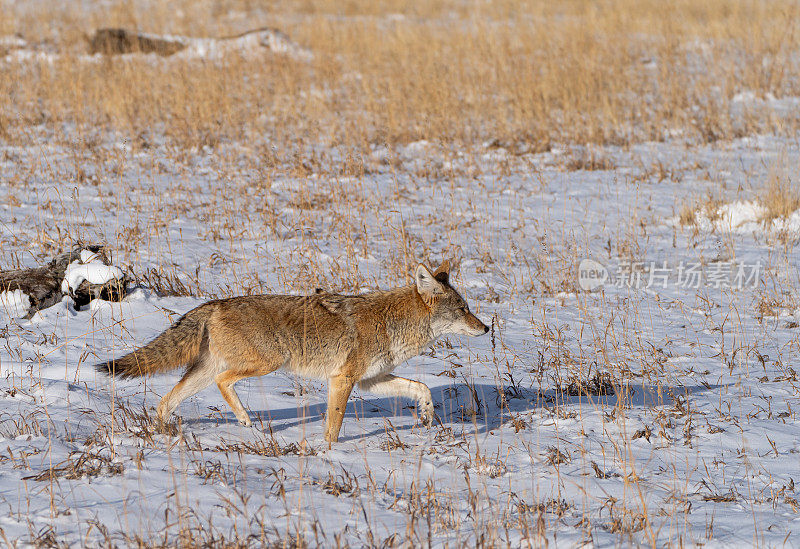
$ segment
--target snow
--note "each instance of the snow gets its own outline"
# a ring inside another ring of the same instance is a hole
[[[52,63],[56,60],[58,56],[47,48],[31,45],[19,36],[0,36],[0,62],[21,64],[26,63],[30,64],[35,63]]]
[[[266,50],[304,61],[310,61],[313,57],[311,52],[295,43],[283,33],[274,29],[262,29],[235,37],[219,39],[211,38],[198,38],[175,36],[145,35],[150,38],[181,42],[187,47],[173,55],[176,59],[219,59],[234,53],[244,56],[251,56],[261,54]]]
[[[0,320],[4,316],[10,318],[21,318],[27,315],[27,313],[31,306],[30,297],[21,290],[18,289],[14,290],[0,292]]]
[[[695,211],[695,222],[700,229],[706,231],[722,231],[744,233],[780,233],[778,232],[800,234],[800,211],[796,211],[784,218],[767,219],[767,208],[755,200],[744,200],[721,205],[714,211],[712,217],[703,207]],[[680,220],[673,218],[671,223],[678,224]]]
[[[81,263],[85,264],[101,262],[97,253],[86,249],[82,249],[79,254]]]
[[[27,43],[22,37],[15,35],[4,35],[0,37],[0,48],[14,49],[27,47]]]
[[[486,149],[453,151],[423,141],[393,150],[377,147],[363,181],[332,170],[306,176],[275,175],[270,188],[256,187],[246,165],[232,177],[220,163],[247,153],[252,144],[188,153],[178,161],[159,143],[144,152],[117,147],[120,136],[109,136],[96,147],[121,158],[109,167],[97,166],[95,181],[76,181],[75,207],[43,209],[33,200],[1,210],[0,260],[10,263],[12,251],[32,265],[49,226],[109,245],[117,264],[140,274],[158,268],[180,280],[195,296],[162,296],[144,285],[118,304],[99,300],[77,311],[68,299],[23,321],[0,316],[0,524],[4,538],[22,546],[49,532],[64,544],[172,545],[192,534],[259,545],[293,536],[313,545],[379,545],[393,535],[396,545],[473,546],[482,540],[496,546],[628,546],[632,545],[785,546],[800,535],[800,416],[797,239],[771,240],[758,201],[775,164],[800,162],[798,140],[759,135],[716,144],[652,143],[601,151],[613,169],[570,171],[568,153],[488,155]],[[412,402],[356,392],[348,405],[340,442],[329,449],[323,438],[326,385],[278,373],[240,381],[236,389],[254,419],[253,428],[240,427],[214,385],[183,402],[175,430],[156,431],[153,409],[182,376],[179,370],[145,379],[108,379],[91,366],[149,341],[184,313],[212,298],[252,292],[305,293],[320,287],[345,292],[402,285],[418,259],[436,263],[444,257],[461,258],[453,279],[479,317],[492,325],[492,334],[476,338],[448,337],[394,372],[430,385],[441,424],[427,430],[416,421]],[[12,191],[38,197],[61,184],[75,167],[74,152],[60,140],[38,139],[35,148],[0,143],[0,170],[19,181],[14,189],[0,188],[0,204]],[[674,277],[679,264],[698,263],[707,277],[734,262],[764,267],[756,284],[735,288],[706,281],[696,287],[681,286]],[[685,196],[720,193],[719,227],[683,226],[674,219]],[[65,278],[69,286],[118,274],[84,253]],[[639,274],[652,263],[672,269],[668,285],[629,285],[621,266],[636,264]],[[606,376],[612,387],[588,394],[570,390]],[[446,165],[447,175],[417,175],[415,167]],[[584,292],[578,271],[582,261],[596,276]],[[44,154],[49,164],[30,178],[25,173]],[[674,176],[663,178],[649,167],[660,164]],[[795,216],[777,221],[794,227]]]
[[[747,90],[735,94],[731,99],[731,113],[735,116],[741,116],[749,113],[756,112],[760,109],[766,109],[777,114],[788,114],[797,111],[800,107],[800,97],[788,96],[778,98],[772,94],[768,93],[761,97],[753,91]]]
[[[748,223],[758,223],[765,215],[767,210],[763,206],[753,201],[748,201],[744,202],[736,202],[732,204],[727,204],[721,207],[719,211],[722,217],[721,222],[728,227],[739,228]]]
[[[115,279],[122,279],[124,275],[120,268],[112,265],[107,265],[102,262],[95,253],[88,250],[82,250],[80,254],[80,260],[73,261],[67,266],[64,279],[61,285],[62,291],[65,293],[76,290],[83,281],[87,281],[91,284],[103,284]]]

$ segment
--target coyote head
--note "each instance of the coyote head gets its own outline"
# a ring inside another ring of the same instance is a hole
[[[478,336],[488,332],[489,328],[470,312],[468,304],[458,292],[450,286],[449,281],[450,266],[449,261],[445,261],[439,268],[432,272],[423,264],[418,265],[415,276],[417,290],[431,312],[431,329],[435,338],[446,333],[463,335]]]

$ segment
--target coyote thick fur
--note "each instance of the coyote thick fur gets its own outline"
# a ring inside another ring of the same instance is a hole
[[[183,400],[215,382],[241,424],[248,426],[252,423],[233,386],[237,381],[247,377],[264,375],[281,368],[303,376],[329,379],[329,389],[325,436],[328,443],[337,441],[348,399],[355,384],[366,391],[381,395],[409,397],[416,400],[420,417],[429,426],[435,416],[430,389],[423,383],[391,375],[395,367],[423,351],[438,337],[446,333],[477,336],[489,330],[470,310],[465,300],[449,283],[450,264],[446,261],[433,272],[422,263],[416,269],[415,284],[387,291],[376,291],[360,295],[339,295],[320,291],[310,296],[267,295],[238,297],[211,301],[191,310],[150,343],[122,357],[97,365],[98,370],[124,379],[168,371],[186,365],[184,377],[158,404],[158,417],[165,421]]]

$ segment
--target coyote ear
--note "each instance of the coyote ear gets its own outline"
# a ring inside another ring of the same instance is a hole
[[[433,274],[434,278],[440,282],[444,284],[449,283],[449,276],[451,268],[450,260],[445,259],[442,263],[436,270]]]
[[[444,295],[444,289],[441,283],[435,278],[433,273],[423,264],[419,264],[416,270],[415,279],[418,292],[425,296]]]

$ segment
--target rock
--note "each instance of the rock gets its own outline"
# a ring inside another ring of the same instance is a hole
[[[120,301],[126,294],[128,279],[124,272],[121,278],[114,278],[100,284],[93,284],[84,279],[76,288],[63,287],[63,283],[68,266],[75,261],[81,261],[81,251],[89,250],[97,255],[97,259],[108,266],[108,260],[101,245],[80,246],[72,251],[59,254],[45,266],[35,268],[0,271],[0,293],[20,290],[29,297],[30,307],[25,318],[29,318],[39,310],[47,308],[60,302],[65,295],[70,295],[75,302],[76,307],[86,305],[93,299],[99,298],[111,301]]]
[[[93,37],[89,38],[89,54],[100,53],[106,55],[114,55],[132,53],[154,53],[164,56],[172,55],[186,48],[187,44],[182,39],[148,35],[120,28],[104,28],[96,31]]]

